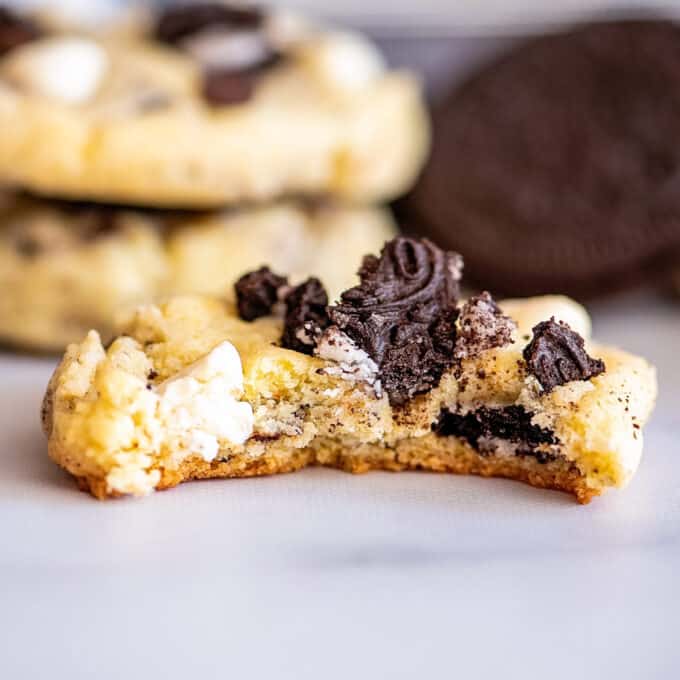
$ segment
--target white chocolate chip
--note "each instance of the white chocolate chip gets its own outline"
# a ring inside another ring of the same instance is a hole
[[[92,40],[74,37],[55,37],[29,43],[12,51],[3,64],[3,75],[16,85],[32,93],[73,104],[85,103],[96,93],[108,67],[108,57],[104,49]]]
[[[159,400],[159,415],[168,434],[168,444],[171,449],[181,449],[188,453],[200,455],[207,461],[213,460],[217,455],[222,444],[243,444],[252,435],[254,418],[250,404],[239,400],[243,394],[243,374],[240,356],[232,344],[226,341],[219,345],[206,356],[164,382],[157,389]]]
[[[358,34],[348,33],[333,33],[305,43],[299,51],[299,58],[304,68],[323,85],[339,92],[352,92],[364,89],[372,84],[385,71],[385,62],[376,47]]]

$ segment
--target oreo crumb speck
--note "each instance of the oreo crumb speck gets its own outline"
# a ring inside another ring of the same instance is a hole
[[[239,278],[235,285],[238,311],[241,318],[246,321],[252,321],[258,318],[270,315],[273,307],[278,302],[278,290],[287,284],[287,279],[272,272],[268,267],[264,266],[259,269],[248,273]]]
[[[6,8],[0,6],[0,57],[14,48],[26,43],[41,38],[42,32],[38,26],[32,21],[26,18],[20,16]]]
[[[552,432],[531,422],[534,414],[517,405],[511,405],[501,408],[491,408],[483,407],[463,415],[454,413],[446,409],[442,410],[438,422],[432,426],[438,436],[455,436],[463,439],[482,455],[489,455],[494,452],[493,442],[483,441],[489,438],[499,439],[517,444],[516,455],[533,456],[542,464],[554,458],[554,455],[539,448],[560,443]]]
[[[322,283],[316,278],[312,277],[294,288],[285,298],[286,310],[284,331],[282,337],[282,346],[296,351],[311,355],[313,351],[317,337],[329,324],[327,311],[328,297]]]
[[[564,322],[557,323],[553,317],[548,321],[541,322],[533,328],[533,338],[523,351],[523,357],[531,374],[534,375],[545,391],[549,392],[556,387],[575,380],[587,380],[604,372],[605,366],[602,360],[590,357],[584,349],[584,339]]]
[[[416,395],[428,391],[437,385],[444,371],[452,364],[456,333],[457,305],[463,258],[455,253],[443,251],[427,240],[399,237],[384,246],[379,257],[366,256],[359,271],[361,284],[342,293],[340,304],[328,308],[331,322],[350,337],[378,366],[381,383],[393,405],[403,404]]]
[[[459,321],[459,333],[455,348],[455,355],[458,360],[476,356],[486,350],[503,347],[511,343],[513,333],[517,327],[514,321],[504,314],[488,292],[484,292],[479,295],[470,298],[462,308]]]
[[[164,10],[159,16],[155,27],[154,34],[159,41],[174,45],[179,43],[186,38],[208,29],[219,28],[238,30],[255,30],[260,28],[264,21],[264,15],[262,11],[256,8],[218,3],[188,3],[170,7]]]

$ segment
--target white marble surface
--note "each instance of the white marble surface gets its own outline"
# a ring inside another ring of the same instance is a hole
[[[195,483],[142,500],[99,503],[76,491],[70,479],[48,461],[38,422],[39,402],[53,362],[3,355],[0,360],[0,678],[59,678],[385,678],[676,678],[680,676],[680,411],[680,306],[634,295],[595,306],[595,327],[600,338],[648,355],[660,367],[660,404],[647,431],[647,448],[639,474],[626,492],[614,492],[582,508],[562,494],[536,490],[514,482],[413,473],[352,476],[331,470],[313,470],[276,478]]]

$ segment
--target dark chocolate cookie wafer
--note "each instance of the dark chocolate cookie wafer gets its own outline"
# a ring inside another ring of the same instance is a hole
[[[589,25],[566,32],[533,39],[482,70],[453,91],[435,113],[434,155],[405,210],[414,227],[448,249],[454,249],[465,255],[466,275],[480,284],[507,293],[524,295],[560,291],[584,297],[652,276],[676,257],[680,246],[680,26],[665,21],[624,21]]]

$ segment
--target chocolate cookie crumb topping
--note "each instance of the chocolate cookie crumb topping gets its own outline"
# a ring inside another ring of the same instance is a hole
[[[4,55],[12,49],[28,42],[38,39],[42,33],[38,26],[30,20],[18,15],[6,8],[0,6],[0,56]]]
[[[530,372],[534,375],[545,391],[549,392],[556,387],[575,380],[587,380],[604,372],[605,366],[602,360],[590,357],[584,349],[584,339],[564,322],[557,323],[554,318],[538,324],[533,328],[533,338],[523,350],[523,356]]]
[[[513,333],[516,328],[515,322],[503,313],[489,293],[486,291],[469,299],[462,308],[459,321],[459,333],[454,352],[456,359],[464,359],[476,356],[486,350],[503,347],[511,343]]]
[[[238,311],[241,318],[246,321],[252,321],[258,318],[270,315],[273,307],[278,300],[278,290],[287,284],[287,279],[272,272],[268,267],[264,266],[259,269],[248,273],[239,278],[235,285]]]
[[[307,354],[312,354],[316,341],[322,331],[330,324],[327,313],[328,297],[322,283],[316,278],[312,277],[294,288],[285,298],[286,310],[284,331],[282,337],[282,346],[286,348]]]
[[[454,413],[446,409],[442,410],[438,422],[433,425],[433,429],[438,436],[456,436],[465,440],[482,455],[489,455],[494,453],[497,443],[493,439],[504,440],[517,445],[515,455],[530,455],[535,457],[541,462],[547,462],[555,456],[539,447],[559,444],[558,440],[552,432],[531,422],[534,414],[517,405],[511,405],[503,408],[491,408],[483,407],[463,415]]]
[[[379,368],[379,378],[393,405],[403,404],[417,394],[427,392],[438,384],[442,374],[452,363],[456,334],[457,304],[463,260],[458,254],[441,250],[428,240],[399,237],[384,246],[379,257],[366,256],[359,271],[361,284],[344,292],[338,305],[329,308],[330,320],[372,358]]]
[[[182,4],[168,8],[160,14],[154,32],[155,37],[159,40],[166,43],[176,45],[186,38],[208,29],[218,28],[238,30],[255,30],[260,28],[264,21],[264,15],[262,11],[253,7],[247,7],[217,3],[196,3],[194,4]]]

